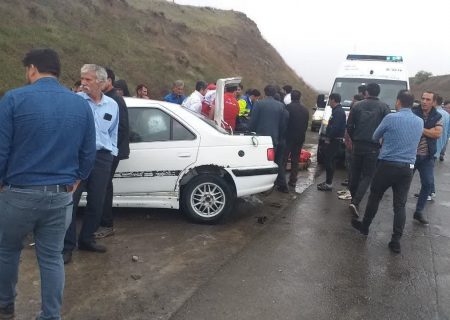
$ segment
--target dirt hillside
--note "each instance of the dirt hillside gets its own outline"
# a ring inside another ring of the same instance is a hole
[[[450,75],[443,75],[439,76],[434,76],[429,78],[425,81],[419,84],[415,83],[414,78],[410,78],[410,82],[411,90],[417,100],[421,100],[420,99],[422,92],[426,90],[430,90],[439,94],[446,100],[450,100]]]
[[[261,90],[268,83],[281,85],[290,84],[302,91],[304,104],[311,106],[315,102],[315,93],[284,61],[272,46],[264,40],[256,24],[245,15],[239,12],[177,5],[166,1],[146,0],[43,0],[37,1],[15,0],[2,0],[0,5],[0,61],[2,68],[0,75],[0,94],[9,89],[24,84],[24,75],[20,60],[26,51],[34,47],[52,47],[61,54],[63,68],[62,81],[69,86],[79,77],[79,69],[83,63],[95,63],[111,67],[119,78],[126,79],[131,90],[139,83],[148,84],[151,98],[160,99],[167,91],[175,79],[183,79],[187,83],[186,93],[192,92],[195,81],[201,79],[211,82],[222,77],[242,75],[245,88],[257,88]]]

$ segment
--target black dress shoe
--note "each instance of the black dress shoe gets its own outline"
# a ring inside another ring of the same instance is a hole
[[[416,212],[415,211],[413,218],[417,221],[424,225],[428,225],[429,223],[423,216],[423,214]]]
[[[401,249],[399,241],[397,241],[391,240],[388,245],[389,249],[393,252],[397,254],[399,254],[401,251]]]
[[[321,183],[323,184],[318,184],[317,187],[318,190],[321,191],[332,191],[332,186],[325,183]]]
[[[63,256],[63,260],[65,265],[70,263],[72,260],[72,251],[66,251],[62,253]]]
[[[351,221],[352,227],[356,229],[362,234],[366,236],[367,236],[369,232],[368,229],[364,228],[362,222],[356,219],[352,219]]]
[[[104,253],[108,250],[107,249],[105,246],[97,244],[97,243],[93,241],[89,243],[81,242],[79,242],[78,246],[79,250],[89,251],[94,252]]]

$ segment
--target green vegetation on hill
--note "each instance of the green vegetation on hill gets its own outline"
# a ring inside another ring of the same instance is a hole
[[[25,75],[20,61],[26,51],[35,47],[52,47],[60,53],[63,68],[62,81],[69,87],[79,78],[80,67],[85,63],[95,63],[111,67],[118,77],[127,80],[131,91],[138,83],[145,83],[149,86],[151,98],[160,99],[176,79],[184,79],[187,85],[186,92],[192,91],[196,80],[203,79],[210,82],[223,77],[242,75],[245,88],[253,87],[262,90],[266,84],[271,83],[281,85],[290,84],[302,91],[305,105],[314,105],[315,92],[289,68],[273,47],[263,39],[255,23],[239,12],[177,5],[169,2],[152,0],[40,0],[36,1],[16,0],[1,0],[0,6],[0,58],[2,69],[0,76],[0,93],[23,84]]]

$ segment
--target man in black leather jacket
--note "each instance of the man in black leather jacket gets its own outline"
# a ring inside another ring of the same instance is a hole
[[[346,120],[345,112],[340,104],[341,100],[341,96],[336,93],[332,93],[329,97],[330,105],[332,109],[332,114],[329,120],[326,131],[326,144],[325,157],[326,177],[326,181],[316,186],[319,191],[332,191],[332,184],[335,168],[335,160],[339,150],[339,147],[344,137],[345,132]]]
[[[375,83],[369,83],[366,88],[366,99],[355,104],[351,109],[347,126],[348,133],[353,142],[352,155],[352,168],[350,190],[352,197],[350,208],[355,216],[359,216],[359,205],[369,186],[375,172],[380,146],[379,142],[373,142],[372,137],[375,130],[379,125],[384,117],[390,113],[389,105],[379,100],[380,86]]]

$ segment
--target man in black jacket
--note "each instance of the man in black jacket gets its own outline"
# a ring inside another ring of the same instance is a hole
[[[305,140],[305,135],[308,127],[309,113],[308,109],[300,103],[301,92],[297,90],[292,90],[290,94],[291,102],[286,108],[289,113],[289,119],[286,134],[286,148],[284,153],[283,166],[287,165],[286,164],[290,153],[291,156],[291,170],[288,185],[294,187],[295,187],[297,180],[299,154]]]
[[[349,206],[355,216],[359,216],[359,205],[369,186],[375,172],[378,157],[380,149],[380,144],[372,140],[373,133],[386,115],[390,113],[389,105],[379,100],[380,86],[375,83],[369,83],[366,88],[366,99],[355,104],[351,109],[347,126],[347,130],[353,144],[352,149],[352,160],[350,189],[352,200]]]
[[[126,104],[122,96],[116,94],[116,90],[113,86],[115,79],[115,73],[110,69],[105,67],[108,77],[103,93],[116,101],[119,107],[119,118],[118,139],[117,143],[118,149],[118,156],[113,158],[113,163],[112,163],[110,180],[108,184],[106,192],[102,217],[100,226],[95,235],[96,238],[103,238],[114,234],[112,206],[113,200],[113,185],[112,180],[120,160],[128,159],[130,154],[129,141],[129,132],[128,113]]]
[[[279,191],[288,192],[286,181],[284,175],[285,171],[283,167],[282,167],[284,139],[284,133],[286,129],[288,114],[283,103],[277,101],[274,97],[277,91],[274,85],[268,85],[264,88],[265,98],[256,102],[252,111],[249,125],[250,131],[255,131],[258,135],[271,136],[275,152],[275,161],[279,167],[278,174],[275,184],[278,188]]]
[[[339,147],[344,137],[346,124],[346,117],[345,112],[340,104],[341,100],[341,96],[336,93],[332,93],[329,97],[329,103],[332,109],[332,114],[328,122],[326,133],[326,138],[325,142],[326,144],[325,157],[326,177],[326,181],[317,185],[317,189],[321,191],[332,191],[332,184],[335,168],[335,160],[339,150]]]

